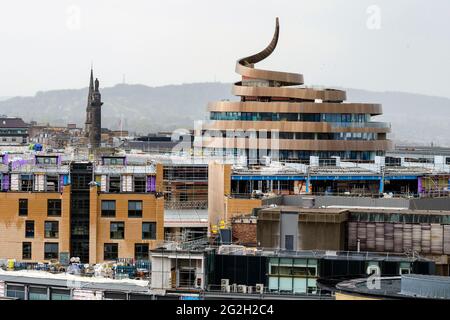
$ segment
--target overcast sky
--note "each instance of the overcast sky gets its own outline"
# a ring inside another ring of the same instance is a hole
[[[91,61],[102,86],[112,86],[123,81],[123,74],[127,83],[138,83],[152,86],[211,81],[232,82],[239,78],[234,72],[235,61],[239,58],[256,52],[266,46],[272,37],[275,17],[280,16],[281,31],[277,51],[259,66],[275,70],[304,73],[306,84],[357,88],[381,91],[401,91],[450,97],[450,1],[446,0],[237,0],[73,0],[3,1],[0,5],[0,96],[33,95],[40,90],[83,88],[87,86]]]

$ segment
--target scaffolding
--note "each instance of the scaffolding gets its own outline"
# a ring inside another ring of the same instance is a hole
[[[177,210],[182,209],[207,209],[208,203],[208,165],[182,165],[168,164],[164,166],[163,177],[165,204],[165,208]]]

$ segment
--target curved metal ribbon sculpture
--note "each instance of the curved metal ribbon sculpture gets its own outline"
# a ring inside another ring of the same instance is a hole
[[[285,87],[303,85],[304,83],[303,75],[299,74],[256,69],[254,67],[255,64],[265,59],[273,53],[278,43],[280,27],[278,18],[277,17],[275,31],[272,40],[265,49],[258,53],[238,60],[236,64],[236,72],[246,79],[257,79],[261,80],[272,81],[275,86],[265,87],[242,86],[242,82],[235,83],[233,90],[234,94],[240,96],[249,96],[253,97],[266,96],[310,100],[320,99],[324,101],[337,102],[343,102],[346,98],[346,92],[339,90],[334,90],[330,89],[320,90],[308,88],[287,88]]]

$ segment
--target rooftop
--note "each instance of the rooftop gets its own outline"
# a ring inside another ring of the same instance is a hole
[[[7,117],[1,117],[0,120],[0,128],[27,128],[30,126],[24,122],[21,118]]]
[[[450,280],[448,277],[428,275],[407,274],[400,277],[386,277],[376,278],[379,284],[377,287],[376,282],[372,285],[368,285],[368,279],[354,279],[341,282],[336,285],[336,289],[345,292],[382,298],[407,299],[415,298],[418,299],[439,299],[450,300]]]
[[[28,270],[12,271],[6,271],[0,270],[0,280],[15,283],[24,283],[38,285],[45,285],[61,287],[66,287],[90,289],[116,291],[136,292],[145,293],[149,291],[148,281],[127,279],[117,280],[107,278],[93,277],[85,277],[67,274],[65,273],[54,274],[43,271],[32,271]]]

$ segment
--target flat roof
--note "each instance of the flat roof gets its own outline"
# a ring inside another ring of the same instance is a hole
[[[285,206],[280,206],[263,208],[262,211],[288,211],[302,213],[319,213],[330,214],[338,214],[347,212],[354,213],[368,213],[372,212],[377,213],[402,214],[414,215],[415,214],[438,215],[450,215],[450,211],[440,210],[417,210],[404,208],[372,207],[362,207],[340,206],[331,206],[323,208],[306,208],[299,206]]]
[[[339,214],[348,212],[348,209],[334,208],[306,208],[298,206],[287,206],[283,205],[281,206],[264,208],[262,211],[275,211],[294,212],[303,213],[334,214]]]
[[[0,270],[0,281],[22,284],[27,284],[41,286],[52,286],[66,288],[99,290],[106,291],[115,291],[128,292],[145,293],[149,292],[149,282],[142,280],[134,280],[130,279],[116,280],[107,278],[87,277],[77,276],[64,273],[58,274],[54,274],[43,271],[31,271],[27,270],[15,271],[6,271]]]
[[[173,209],[164,209],[164,227],[208,227],[208,210],[186,209],[175,210]]]
[[[354,279],[341,282],[336,285],[336,289],[339,290],[350,293],[379,297],[390,298],[398,298],[409,299],[413,298],[418,299],[439,299],[446,300],[450,299],[450,280],[448,277],[431,275],[409,274],[395,277],[384,277],[378,278],[379,282],[379,286],[368,286],[365,278]]]

